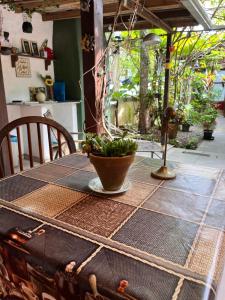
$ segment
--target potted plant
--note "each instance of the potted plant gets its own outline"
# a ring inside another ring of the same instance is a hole
[[[207,107],[202,113],[200,117],[200,123],[202,124],[204,131],[204,139],[209,140],[214,140],[214,137],[212,136],[214,127],[215,127],[217,114],[217,110],[212,107]]]
[[[185,132],[189,132],[191,126],[197,123],[198,121],[198,112],[194,111],[192,105],[190,104],[186,104],[188,105],[185,105],[183,112],[182,127],[182,131]]]
[[[133,163],[136,151],[138,146],[136,142],[130,139],[126,139],[125,136],[118,138],[112,139],[105,135],[99,136],[95,134],[87,134],[86,139],[82,144],[82,149],[84,153],[87,153],[91,163],[93,164],[96,171],[101,181],[103,188],[108,191],[115,191],[119,190],[122,186],[130,166]]]

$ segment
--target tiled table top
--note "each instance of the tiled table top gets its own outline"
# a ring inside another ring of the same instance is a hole
[[[27,243],[28,250],[48,260],[52,259],[63,264],[74,259],[77,264],[77,272],[82,287],[89,273],[94,273],[97,277],[101,293],[113,299],[120,299],[116,291],[120,280],[124,279],[129,282],[128,293],[136,299],[152,299],[156,300],[167,299],[194,299],[214,299],[225,261],[225,239],[224,235],[225,223],[225,173],[221,170],[174,164],[170,165],[177,172],[177,178],[166,182],[150,178],[151,171],[159,166],[160,161],[137,157],[129,173],[129,177],[132,183],[131,189],[125,194],[104,196],[94,194],[88,188],[88,182],[97,176],[87,157],[75,154],[64,158],[0,181],[0,233],[5,234],[10,228],[19,227],[24,230],[30,230],[35,232],[36,228],[44,228],[46,233],[42,236],[36,236]],[[53,248],[57,239],[57,251]],[[207,290],[208,297],[204,298]]]

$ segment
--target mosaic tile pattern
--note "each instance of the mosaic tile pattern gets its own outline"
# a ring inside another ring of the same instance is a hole
[[[55,216],[81,199],[86,196],[86,194],[74,191],[57,186],[53,185],[49,185],[42,189],[27,196],[21,198],[15,201],[14,204],[21,207],[26,211],[34,212],[42,215],[48,217],[53,217]]]
[[[188,300],[201,299],[214,300],[215,298],[214,294],[213,294],[212,290],[209,290],[206,286],[193,282],[185,280],[184,281],[184,282],[179,295],[178,298],[178,300]]]
[[[108,236],[127,218],[134,208],[130,206],[111,200],[93,196],[89,196],[60,215],[57,219],[84,229],[103,236]]]
[[[63,186],[68,187],[75,190],[81,191],[90,192],[90,190],[88,187],[89,181],[92,179],[97,177],[97,175],[96,173],[84,171],[83,170],[81,171],[77,171],[72,174],[57,181],[55,182]]]
[[[170,181],[166,181],[163,185],[165,187],[179,189],[185,191],[191,192],[197,194],[208,196],[210,196],[212,193],[215,186],[216,181],[213,179],[209,179],[209,178],[191,175],[184,174],[180,174],[178,173],[176,178],[175,179]]]
[[[111,300],[123,300],[116,292],[120,279],[129,280],[128,294],[139,300],[172,300],[175,291],[179,291],[178,300],[202,300],[207,293],[209,300],[215,299],[213,293],[202,284],[194,282],[196,278],[204,281],[208,275],[214,279],[213,284],[216,289],[221,277],[221,270],[225,263],[225,240],[224,236],[225,222],[225,198],[224,194],[225,172],[221,178],[204,221],[205,225],[199,226],[209,202],[220,172],[214,169],[169,163],[170,168],[175,168],[177,179],[168,181],[159,186],[162,182],[151,177],[150,173],[161,165],[161,161],[137,157],[129,172],[132,188],[126,193],[115,196],[105,195],[101,197],[93,195],[88,188],[89,181],[97,176],[86,156],[74,154],[62,159],[4,180],[0,181],[0,199],[11,201],[28,217],[10,211],[0,207],[0,234],[3,234],[13,227],[20,226],[23,230],[33,229],[42,223],[29,219],[29,214],[38,214],[49,218],[51,224],[51,217],[61,230],[48,226],[44,226],[45,231],[44,235],[35,235],[26,245],[32,253],[28,258],[30,264],[41,266],[46,273],[54,274],[65,267],[69,260],[76,261],[76,268],[82,264],[83,268],[79,276],[79,288],[85,287],[84,291],[91,291],[87,280],[90,272],[96,273],[99,290]],[[186,264],[189,271],[190,281],[184,280],[180,290],[176,289],[181,275],[184,269],[179,269]],[[86,230],[78,237],[64,231],[73,226],[73,232],[77,232],[77,228]],[[100,252],[93,254],[95,250],[99,248],[98,241],[103,247]],[[177,275],[171,273],[171,265],[168,261],[174,263],[173,267]],[[144,252],[143,256],[138,258],[137,249]],[[200,235],[196,241],[198,229],[201,229]],[[157,265],[160,259],[164,269]],[[97,234],[95,242],[91,233]],[[2,201],[5,207],[12,205]],[[149,259],[149,264],[142,260]],[[129,256],[122,255],[123,251]],[[111,246],[115,250],[108,250]],[[121,242],[119,246],[115,241]],[[142,208],[136,208],[142,204]],[[150,265],[152,260],[154,267]],[[215,265],[216,269],[211,268]]]
[[[130,189],[125,193],[119,195],[111,196],[113,195],[108,196],[112,199],[131,205],[138,206],[153,192],[156,187],[152,185],[143,184],[143,183],[132,182],[132,185]]]
[[[48,164],[37,168],[30,169],[30,170],[23,173],[24,176],[32,177],[33,178],[51,182],[70,174],[74,172],[74,169],[58,165],[59,166],[56,166],[52,164]]]
[[[207,214],[204,223],[211,226],[216,227],[220,229],[225,229],[225,202],[220,200],[213,199],[213,200],[210,206]]]
[[[218,280],[222,274],[224,264],[225,260],[224,256],[225,250],[225,237],[224,233],[215,229],[206,227],[204,226],[202,230],[197,243],[194,249],[193,255],[188,267],[193,271],[206,276],[213,277],[218,281]],[[213,254],[217,253],[216,258]]]
[[[2,181],[0,181],[0,198],[4,200],[11,201],[12,201],[29,193],[42,187],[48,184],[44,182],[39,180],[34,179],[19,175],[15,175],[17,176],[10,177]]]
[[[175,276],[142,263],[126,256],[110,250],[103,249],[85,266],[80,275],[81,278],[87,278],[91,274],[96,274],[100,288],[98,292],[103,292],[105,287],[106,289],[114,291],[114,296],[120,281],[123,279],[128,281],[129,285],[126,291],[128,294],[136,299],[143,299],[162,300],[171,299],[179,279]],[[113,299],[120,299],[115,296]]]
[[[210,198],[208,197],[199,196],[188,193],[185,193],[181,191],[171,190],[169,189],[159,188],[154,194],[145,201],[143,207],[151,210],[161,212],[170,215],[178,217],[195,222],[200,222],[202,218]]]
[[[17,213],[10,210],[8,210],[4,208],[0,208],[0,233],[2,234],[6,234],[8,231],[9,230],[16,227],[25,231],[32,230],[38,226],[42,225],[41,224],[41,223],[37,221]]]
[[[198,225],[189,222],[150,211],[139,209],[133,216],[113,237],[113,239],[120,242],[149,253],[166,259],[179,264],[184,265],[197,232]]]
[[[76,268],[94,252],[99,246],[91,242],[49,226],[43,226],[41,229],[45,231],[42,235],[37,235],[33,238],[26,244],[26,248],[31,252],[38,253],[39,265],[41,265],[45,268],[47,267],[49,272],[53,273],[57,270],[58,264],[65,266],[68,262],[72,261],[76,261]],[[50,261],[50,264],[46,265],[46,261]],[[32,257],[30,261],[33,261]]]
[[[53,161],[53,164],[61,165],[75,168],[80,169],[86,167],[90,164],[89,160],[86,155],[82,155],[74,154],[72,155],[66,156],[58,160]]]

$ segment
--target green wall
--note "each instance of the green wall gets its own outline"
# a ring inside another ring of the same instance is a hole
[[[54,63],[55,80],[64,80],[66,84],[66,99],[70,101],[73,100],[81,100],[81,103],[78,108],[78,118],[79,130],[82,130],[82,126],[84,118],[84,113],[83,96],[79,84],[81,78],[82,70],[82,52],[80,44],[81,36],[81,27],[79,19],[72,19],[68,20],[64,20],[54,21],[53,26],[53,46],[54,52],[56,59]]]

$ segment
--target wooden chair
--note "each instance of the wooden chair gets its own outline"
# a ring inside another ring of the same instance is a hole
[[[33,131],[31,135],[31,124],[36,125],[32,127],[32,129],[36,127],[36,136],[38,144],[39,162],[42,165],[45,161],[44,162],[43,148],[41,126],[46,126],[47,128],[48,144],[50,160],[52,161],[54,159],[53,155],[52,140],[51,130],[54,129],[55,133],[56,132],[58,144],[58,156],[62,158],[62,137],[64,144],[66,141],[70,153],[76,152],[76,147],[72,137],[68,131],[62,126],[54,120],[39,116],[29,116],[20,118],[13,121],[8,124],[0,130],[0,178],[7,176],[5,171],[7,163],[3,159],[3,151],[8,150],[8,156],[10,171],[11,175],[15,174],[14,167],[12,147],[10,133],[14,130],[16,133],[18,150],[19,166],[20,171],[24,170],[22,151],[21,130],[20,126],[25,126],[26,130],[26,136],[23,130],[23,138],[27,136],[28,150],[29,160],[31,169],[34,165],[32,143]],[[4,158],[7,157],[5,153]],[[4,150],[2,149],[4,145]]]

